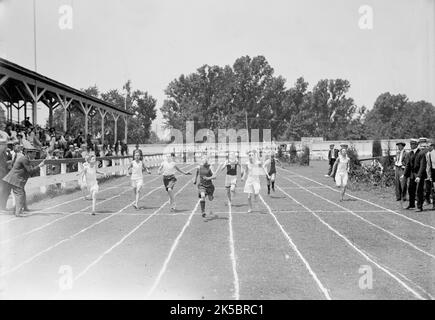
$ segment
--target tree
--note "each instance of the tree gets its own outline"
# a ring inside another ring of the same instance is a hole
[[[404,94],[392,95],[388,92],[380,95],[376,100],[373,109],[368,112],[365,119],[364,124],[366,128],[367,134],[370,138],[381,138],[385,139],[404,138],[424,136],[429,136],[433,135],[435,119],[435,107],[431,104],[425,101],[411,102]]]
[[[392,95],[388,92],[380,95],[376,100],[372,109],[367,113],[365,123],[370,138],[381,138],[385,139],[398,138],[403,138],[402,117],[405,116],[403,112],[408,99],[406,96],[401,94],[397,95]]]
[[[219,128],[231,128],[238,129],[245,128],[247,117],[249,128],[270,128],[273,118],[279,111],[282,106],[282,101],[285,96],[285,79],[281,77],[273,77],[273,70],[263,56],[258,56],[251,59],[248,55],[236,60],[232,67],[228,66],[222,67],[205,65],[197,69],[195,73],[186,76],[182,75],[170,83],[165,91],[167,97],[161,109],[167,128],[175,128],[184,132],[186,120],[195,121],[195,132],[200,129],[207,128],[215,131]]]

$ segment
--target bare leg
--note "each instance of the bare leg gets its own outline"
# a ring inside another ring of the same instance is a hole
[[[174,210],[175,208],[175,201],[173,191],[172,189],[168,189],[168,194],[169,196],[171,209]]]
[[[251,200],[252,194],[250,194],[252,193],[248,194],[248,204],[249,210],[248,208],[248,213],[251,213],[253,211],[252,206],[252,198]]]
[[[345,200],[344,199],[344,197],[346,190],[347,186],[344,186],[342,190],[341,197],[341,201]]]
[[[92,215],[95,215],[96,199],[96,193],[97,195],[96,191],[94,191],[91,193],[92,199]]]
[[[140,195],[141,188],[134,188],[136,189],[135,196],[135,205],[137,209],[138,207],[138,203]]]
[[[231,194],[232,192],[230,188],[226,188],[227,194],[227,198],[229,202],[230,204],[232,200],[232,196]]]
[[[205,197],[205,193],[203,192],[201,192],[201,198],[200,202],[202,217],[206,217],[205,208],[206,202]]]

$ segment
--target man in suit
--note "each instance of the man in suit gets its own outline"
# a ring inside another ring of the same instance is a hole
[[[404,175],[405,167],[405,161],[406,153],[404,149],[404,148],[406,144],[403,142],[398,142],[396,145],[398,149],[394,165],[395,165],[395,186],[396,200],[399,201],[405,200],[407,191],[406,182]]]
[[[411,139],[410,144],[411,150],[407,154],[405,158],[405,167],[404,178],[409,180],[408,186],[409,206],[405,209],[415,209],[416,184],[415,179],[415,174],[413,170],[415,157],[417,152],[419,151],[418,146],[418,139]]]
[[[432,210],[435,210],[435,140],[432,140],[430,144],[428,150],[426,154],[427,170],[427,174],[428,178],[427,180],[429,183],[430,189],[432,192]]]
[[[14,193],[16,205],[15,210],[15,216],[20,217],[26,208],[26,198],[25,185],[31,173],[37,170],[45,164],[45,159],[35,168],[31,166],[30,161],[28,155],[24,153],[24,150],[22,146],[18,145],[16,148],[16,153],[12,162],[12,168],[9,172],[2,180],[7,183]]]
[[[428,152],[427,143],[427,138],[419,138],[419,145],[418,149],[420,150],[416,153],[414,161],[414,166],[413,170],[416,176],[415,180],[416,184],[417,209],[417,212],[423,212],[424,197],[424,193],[425,181],[427,178],[427,170],[426,153]]]
[[[329,167],[328,174],[325,175],[325,177],[329,177],[330,176],[335,162],[338,156],[339,151],[333,147],[335,146],[334,144],[330,144],[330,151],[329,149],[328,155]]]

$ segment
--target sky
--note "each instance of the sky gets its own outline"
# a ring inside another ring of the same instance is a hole
[[[435,0],[240,0],[36,0],[36,62],[37,72],[77,88],[85,88],[96,84],[101,92],[115,88],[121,89],[127,79],[131,79],[133,87],[147,92],[157,99],[157,110],[161,107],[165,98],[164,90],[170,82],[181,75],[194,72],[202,65],[232,65],[237,58],[246,55],[252,56],[264,55],[275,71],[275,75],[280,75],[287,79],[287,87],[291,87],[300,75],[312,86],[319,80],[342,78],[349,80],[352,86],[349,94],[358,106],[372,107],[379,94],[386,92],[406,94],[411,100],[425,100],[435,104]],[[35,71],[33,0],[0,0],[0,56]],[[373,9],[373,29],[361,29],[359,24],[362,14],[358,9],[366,4]],[[61,29],[58,24],[63,15],[58,10],[63,4],[72,7],[72,29]],[[152,128],[161,135],[162,116],[159,111]],[[42,110],[41,123],[48,115],[47,110]]]

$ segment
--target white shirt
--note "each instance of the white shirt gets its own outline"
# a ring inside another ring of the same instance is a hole
[[[163,175],[165,176],[174,175],[176,172],[176,168],[175,170],[176,163],[174,162],[163,161],[161,165],[163,170]]]
[[[430,151],[432,152],[428,152],[426,153],[427,161],[427,166],[429,170],[430,168],[435,170],[435,150]],[[429,166],[432,165],[431,167]]]
[[[399,154],[396,160],[395,165],[401,167],[403,166],[403,156],[405,151],[406,150],[402,149]]]
[[[264,174],[264,170],[261,167],[261,162],[257,160],[254,160],[253,163],[249,162],[249,160],[246,164],[246,166],[248,170],[247,181],[252,180],[258,181],[259,183],[261,173],[263,172]]]
[[[133,180],[142,179],[143,177],[142,169],[143,165],[141,160],[139,163],[134,160],[132,163],[132,172],[131,179]]]
[[[340,155],[338,158],[339,160],[337,168],[337,174],[342,174],[347,173],[347,169],[349,161],[350,160],[348,156],[344,157]]]

